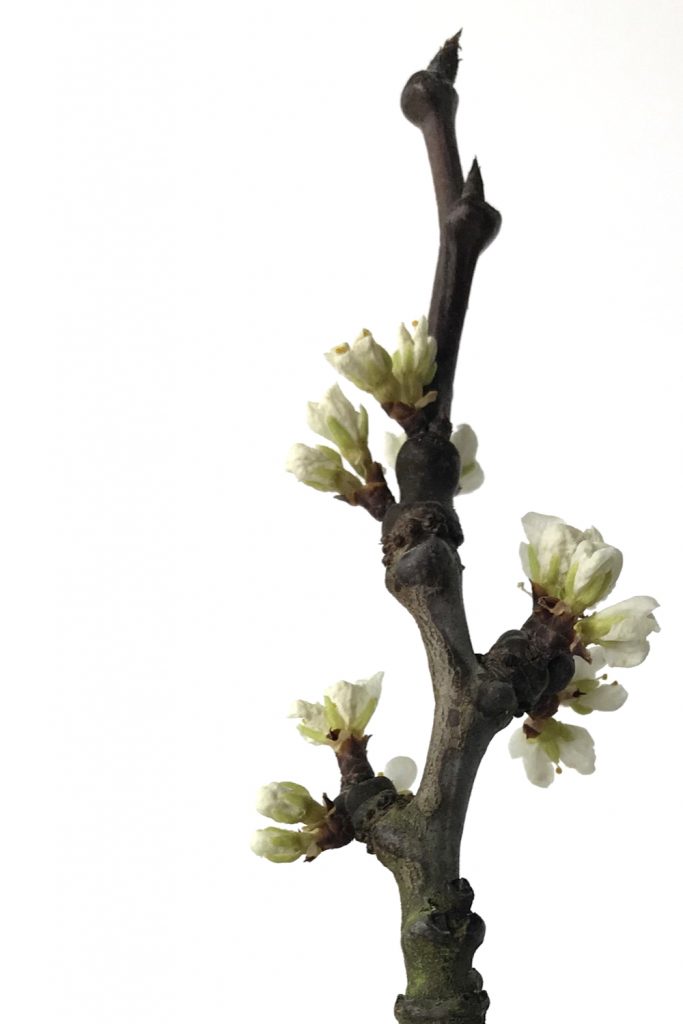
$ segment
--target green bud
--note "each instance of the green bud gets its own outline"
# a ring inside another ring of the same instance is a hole
[[[257,800],[257,811],[263,815],[281,823],[293,824],[301,822],[309,825],[317,823],[326,817],[326,809],[314,799],[304,786],[291,782],[274,782],[259,789]]]

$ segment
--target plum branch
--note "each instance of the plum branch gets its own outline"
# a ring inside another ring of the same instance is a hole
[[[256,834],[255,851],[274,861],[314,860],[320,853],[358,840],[396,877],[402,908],[401,940],[407,975],[406,992],[396,1000],[395,1017],[406,1024],[483,1024],[490,1000],[471,961],[484,936],[484,921],[472,910],[473,890],[460,873],[460,847],[468,804],[479,765],[493,737],[516,717],[527,717],[509,741],[512,757],[521,757],[532,783],[549,786],[562,763],[586,775],[594,769],[593,743],[587,730],[558,721],[559,708],[567,707],[579,714],[615,710],[627,698],[625,689],[594,674],[606,665],[638,665],[649,651],[647,636],[657,628],[652,597],[636,597],[600,611],[589,611],[612,591],[621,570],[622,555],[593,528],[581,532],[558,518],[530,513],[522,519],[528,542],[521,547],[522,562],[531,586],[532,612],[520,628],[507,630],[484,655],[473,650],[462,596],[461,527],[452,502],[484,479],[476,459],[476,436],[466,424],[454,431],[451,422],[453,383],[462,332],[477,261],[499,231],[502,217],[486,200],[478,161],[463,178],[455,130],[458,97],[454,87],[459,61],[460,32],[446,42],[428,66],[410,77],[401,96],[402,112],[424,135],[436,200],[441,239],[428,318],[401,326],[397,350],[392,355],[365,329],[352,345],[339,344],[326,357],[338,372],[363,392],[370,395],[405,432],[396,460],[397,499],[368,446],[368,414],[362,405],[357,410],[335,384],[320,403],[309,403],[308,426],[336,447],[295,445],[287,466],[303,483],[365,509],[381,523],[386,588],[415,621],[426,651],[434,700],[434,721],[422,778],[415,795],[404,777],[374,771],[369,760],[367,726],[379,700],[382,673],[356,683],[342,681],[327,689],[323,703],[298,701],[292,713],[306,740],[333,748],[340,772],[339,794],[316,801],[303,786],[276,782],[262,791],[259,810],[279,822],[304,825],[297,833],[270,827]]]

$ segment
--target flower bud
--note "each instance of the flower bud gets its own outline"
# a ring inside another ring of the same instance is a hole
[[[598,530],[591,528],[584,533],[584,539],[579,542],[572,557],[563,588],[563,600],[578,614],[602,600],[611,592],[620,574],[623,562],[622,553],[616,548],[604,543]]]
[[[409,791],[417,776],[417,765],[411,758],[404,756],[398,756],[389,760],[386,765],[384,771],[384,775],[391,780],[398,791]]]
[[[363,487],[363,482],[358,478],[344,469],[339,453],[325,446],[319,445],[314,448],[298,443],[291,448],[286,465],[287,471],[293,473],[299,481],[317,490],[337,493],[349,498],[359,489]]]
[[[619,549],[605,543],[600,533],[592,527],[583,532],[565,523],[560,518],[528,513],[522,520],[529,543],[521,545],[520,554],[524,568],[530,580],[548,595],[558,598],[577,616],[609,594],[614,586],[621,570],[623,558]]]
[[[256,809],[261,814],[277,822],[291,824],[299,823],[314,824],[324,819],[326,815],[326,809],[314,799],[305,787],[292,782],[274,782],[261,788],[258,793]]]
[[[362,405],[358,412],[337,385],[333,385],[326,393],[321,402],[308,404],[308,423],[312,430],[334,443],[343,457],[357,472],[366,477],[372,461],[368,447],[368,415]]]
[[[398,399],[400,387],[392,371],[392,359],[388,352],[377,343],[369,331],[364,330],[352,345],[344,344],[335,347],[325,356],[340,374],[348,379],[360,389],[371,394],[381,403]]]
[[[251,843],[251,848],[254,853],[275,863],[288,863],[296,860],[303,856],[314,856],[318,850],[313,836],[309,833],[294,831],[272,827],[255,831]]]
[[[423,317],[414,323],[414,335],[410,334],[405,325],[401,324],[399,331],[398,348],[392,358],[393,374],[399,384],[399,400],[409,405],[418,406],[423,398],[423,388],[432,381],[436,372],[436,357],[437,345],[436,340],[428,335],[427,318]]]

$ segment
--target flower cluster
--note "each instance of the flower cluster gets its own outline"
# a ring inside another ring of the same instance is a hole
[[[357,410],[345,396],[338,385],[333,385],[318,403],[311,402],[308,406],[308,425],[318,435],[333,442],[337,450],[320,444],[314,448],[298,442],[291,448],[287,462],[287,470],[292,473],[302,482],[318,490],[340,494],[348,498],[361,488],[371,469],[372,459],[368,446],[368,414],[362,406]],[[355,475],[344,466],[342,459],[363,478]]]
[[[317,802],[305,787],[293,782],[274,782],[260,789],[257,799],[257,811],[279,823],[291,825],[299,823],[304,827],[296,831],[271,826],[257,831],[252,838],[252,851],[276,864],[292,862],[302,857],[311,861],[323,850],[344,846],[353,839],[353,831],[337,812],[334,802],[323,796],[324,803]],[[377,706],[380,697],[383,673],[379,672],[368,679],[355,682],[341,681],[326,689],[322,703],[312,703],[301,700],[295,702],[289,716],[300,719],[299,732],[312,744],[329,746],[343,759],[351,741],[357,741],[356,748],[364,751],[367,738],[365,730]],[[394,782],[395,787],[402,792],[407,791],[416,777],[417,769],[411,758],[395,757],[388,763],[383,774]]]
[[[450,441],[457,448],[460,458],[460,472],[458,494],[465,494],[473,492],[481,486],[484,480],[484,474],[481,466],[476,458],[478,446],[478,440],[475,432],[469,424],[459,424],[451,436]],[[388,464],[391,468],[395,468],[397,456],[406,439],[405,435],[401,437],[392,433],[385,433],[385,457]]]
[[[300,481],[317,490],[335,493],[353,504],[361,503],[367,484],[370,489],[384,483],[380,466],[373,461],[368,445],[368,414],[362,405],[357,410],[335,384],[319,402],[308,404],[308,426],[335,446],[296,444],[290,450],[286,468]],[[326,357],[339,373],[361,390],[373,395],[392,416],[423,408],[435,399],[436,391],[423,392],[436,373],[436,340],[428,334],[427,319],[413,322],[413,334],[401,323],[397,350],[392,355],[377,343],[369,331],[364,330],[352,345],[343,344],[326,353]],[[471,444],[470,438],[463,438],[463,445]]]
[[[520,554],[523,566],[529,579],[546,594],[560,599],[577,615],[606,597],[612,590],[621,571],[623,559],[620,550],[605,543],[599,532],[592,527],[583,532],[567,524],[557,517],[528,513],[522,521],[529,543],[520,545]]]
[[[299,831],[270,827],[259,830],[253,835],[251,847],[256,854],[276,863],[290,863],[303,856],[310,860],[322,852],[317,840],[321,839],[321,830],[328,813],[328,808],[317,802],[305,787],[291,782],[274,782],[260,790],[257,797],[257,811],[277,822],[290,824],[301,823],[306,827]]]
[[[421,408],[433,401],[436,396],[434,391],[423,395],[424,387],[432,381],[436,371],[436,340],[428,334],[427,318],[423,317],[418,321],[413,321],[414,334],[410,333],[404,323],[399,327],[398,347],[393,356],[376,341],[370,331],[364,329],[352,345],[344,344],[335,347],[327,353],[326,357],[336,370],[363,391],[371,394],[383,405],[399,402],[417,409]]]
[[[520,553],[523,566],[537,594],[557,599],[577,620],[576,635],[585,644],[596,644],[603,648],[609,666],[631,667],[642,663],[649,650],[648,634],[659,629],[652,612],[658,605],[654,598],[643,596],[634,597],[587,616],[586,610],[603,600],[612,590],[621,571],[623,559],[620,550],[605,543],[595,527],[582,532],[556,517],[529,513],[522,520],[528,543],[522,543]]]
[[[617,682],[607,683],[608,675],[596,675],[605,667],[631,667],[639,665],[649,653],[648,635],[660,629],[653,613],[658,604],[652,597],[638,596],[590,614],[585,613],[610,593],[617,582],[622,566],[622,554],[618,549],[606,543],[596,528],[580,531],[556,517],[530,513],[522,520],[528,543],[521,544],[520,554],[524,570],[532,583],[535,600],[550,601],[554,612],[572,619],[576,646],[583,656],[574,658],[574,673],[569,683],[557,696],[557,707],[565,706],[580,714],[618,710],[627,699],[627,691]],[[594,771],[595,759],[593,740],[586,729],[561,723],[550,712],[544,717],[528,718],[521,729],[514,731],[509,746],[511,756],[522,758],[529,780],[545,788],[561,770],[560,762],[586,775]]]

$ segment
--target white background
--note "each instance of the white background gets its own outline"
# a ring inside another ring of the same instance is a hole
[[[3,299],[2,445],[2,700],[0,708],[0,1008],[6,1024],[208,1024],[236,1020],[392,1021],[393,998],[403,987],[394,882],[359,846],[327,854],[311,865],[272,866],[249,853],[254,791],[270,779],[294,778],[316,791],[336,789],[332,755],[302,742],[285,714],[293,698],[317,699],[331,682],[387,672],[371,748],[377,768],[397,752],[423,758],[430,722],[430,690],[416,629],[383,590],[377,525],[370,517],[296,484],[282,469],[289,443],[309,440],[304,407],[334,381],[321,352],[369,327],[391,348],[397,324],[426,312],[436,251],[435,212],[422,140],[397,107],[402,84],[462,25],[459,134],[464,165],[478,154],[490,200],[503,212],[503,231],[478,266],[458,371],[454,415],[478,431],[487,484],[458,504],[466,535],[466,594],[475,646],[481,650],[528,614],[517,555],[521,515],[532,509],[597,527],[626,553],[615,601],[643,592],[659,598],[662,630],[645,665],[618,676],[632,695],[622,712],[590,718],[599,767],[591,779],[567,772],[546,792],[530,786],[499,735],[481,769],[466,830],[462,864],[489,932],[476,961],[492,998],[491,1021],[670,1020],[677,1014],[680,902],[680,465],[681,9],[676,0],[527,0],[229,4],[207,0],[30,0],[4,5],[0,48]]]

